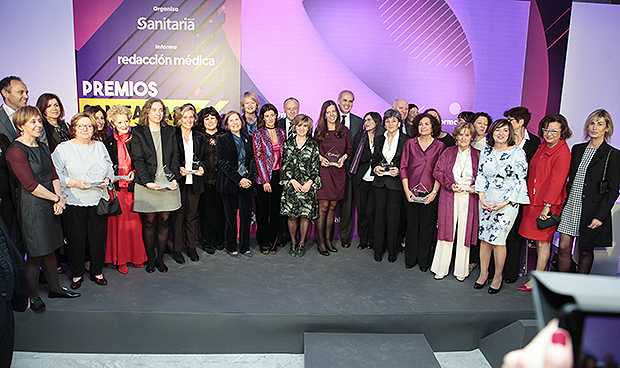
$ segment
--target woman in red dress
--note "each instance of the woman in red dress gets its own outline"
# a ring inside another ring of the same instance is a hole
[[[537,228],[536,218],[543,220],[549,218],[549,211],[560,216],[566,195],[566,184],[570,168],[571,154],[565,139],[569,138],[572,134],[565,117],[561,115],[549,115],[540,120],[538,136],[544,137],[545,141],[541,143],[529,164],[529,173],[527,186],[530,204],[523,207],[523,218],[518,233],[525,238],[535,240],[537,245],[537,260],[536,271],[543,271],[547,269],[550,253],[550,244],[553,238],[557,225],[541,230]],[[532,291],[532,284],[531,280],[518,287],[519,291]]]
[[[131,263],[140,268],[147,259],[141,231],[142,225],[140,217],[133,209],[134,196],[133,189],[134,172],[127,144],[131,139],[131,133],[129,127],[131,112],[128,107],[117,105],[108,110],[107,116],[114,133],[104,141],[114,166],[115,176],[122,177],[114,182],[116,191],[122,210],[122,214],[117,216],[110,216],[108,220],[106,253],[105,262],[118,266],[119,272],[126,274],[128,270],[127,263]]]
[[[323,103],[315,134],[315,140],[319,146],[320,171],[323,187],[317,191],[317,197],[319,201],[319,217],[317,223],[318,250],[321,255],[328,256],[330,251],[337,252],[336,248],[331,244],[330,236],[334,223],[335,209],[339,200],[343,198],[346,178],[344,163],[351,151],[350,134],[348,128],[341,123],[339,111],[334,101],[329,100]]]

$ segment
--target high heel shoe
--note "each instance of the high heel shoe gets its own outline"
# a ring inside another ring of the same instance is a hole
[[[325,246],[328,251],[334,253],[338,252],[337,248],[331,244],[327,243]]]
[[[490,286],[489,285],[488,293],[491,294],[495,294],[499,293],[499,292],[501,288],[501,285],[499,288],[495,289]]]
[[[164,273],[168,272],[168,268],[163,261],[156,262],[156,265],[155,265],[159,272]]]
[[[477,282],[474,284],[473,288],[479,290],[479,289],[483,289],[484,287],[487,283],[488,281],[488,277],[486,281],[485,279],[485,282],[481,284]]]
[[[320,255],[324,256],[328,256],[330,255],[328,250],[327,249],[321,250],[321,246],[319,245],[317,245],[317,249]]]

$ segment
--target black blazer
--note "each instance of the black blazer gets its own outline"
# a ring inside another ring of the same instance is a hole
[[[607,247],[612,245],[612,233],[611,210],[619,194],[620,178],[620,151],[605,142],[596,151],[587,169],[582,196],[582,210],[580,224],[580,237],[579,244],[583,247]],[[573,146],[571,157],[571,162],[567,193],[570,193],[578,168],[588,143],[588,142]],[[608,189],[606,193],[599,194],[599,184],[602,180],[608,153],[609,155],[606,177],[608,181]],[[604,224],[594,230],[587,227],[595,217]]]
[[[192,132],[193,150],[195,158],[200,161],[200,165],[206,174],[207,168],[206,164],[208,160],[207,149],[207,138],[205,134],[194,129]],[[185,167],[185,156],[182,132],[180,128],[176,128],[176,138],[179,154],[179,159],[181,166]],[[192,178],[193,183],[190,192],[196,195],[202,194],[204,190],[204,175],[202,176],[193,175]],[[185,185],[185,176],[180,181],[181,186]]]
[[[151,133],[148,126],[135,126],[132,131],[132,139],[129,150],[132,158],[132,162],[136,170],[135,182],[144,186],[148,183],[154,182],[157,171],[157,160],[155,148]],[[163,126],[160,131],[161,132],[163,164],[174,174],[176,180],[179,181],[181,177],[179,171],[179,153],[175,138],[175,128],[171,126]]]
[[[118,143],[112,134],[103,142],[109,154],[111,160],[113,164],[114,174],[118,176]],[[133,180],[129,185],[127,189],[129,192],[133,192],[135,184]],[[131,157],[131,140],[126,144]],[[119,184],[117,180],[114,184],[116,191],[120,190]],[[135,168],[132,158],[132,170],[136,169]]]
[[[221,193],[230,194],[238,194],[239,184],[242,178],[237,170],[238,164],[238,154],[233,135],[229,130],[217,138],[216,152],[219,167],[219,171],[216,183],[216,190]],[[241,136],[244,140],[246,152],[246,165],[249,174],[248,178],[253,178],[256,174],[256,167],[253,150],[252,139],[247,133],[242,132]]]
[[[395,177],[387,176],[376,176],[373,182],[373,186],[378,187],[386,187],[391,190],[403,191],[403,187],[399,174]],[[374,154],[371,163],[373,170],[373,176],[374,174],[374,168],[380,164],[385,159],[382,152],[386,139],[385,135],[380,135],[375,137],[375,145]],[[392,161],[395,166],[400,168],[400,160],[401,162],[403,148],[405,143],[410,137],[400,132],[396,153]]]
[[[26,280],[24,268],[24,259],[11,240],[9,230],[0,216],[0,229],[5,239],[14,268],[14,285],[7,285],[4,277],[0,277],[0,325],[7,326],[6,322],[8,309],[21,312],[26,310],[28,303],[28,297]],[[0,262],[0,274],[3,274],[2,263]],[[0,257],[4,256],[0,251]],[[13,294],[9,294],[12,290]]]
[[[538,148],[541,142],[540,138],[528,131],[529,137],[530,139],[526,140],[523,149],[525,151],[528,164],[529,164],[534,155]]]
[[[366,140],[364,148],[361,153],[360,162],[356,173],[352,175],[353,185],[359,185],[362,183],[364,175],[370,166],[373,153],[371,152],[369,143],[365,136],[366,132],[362,131],[356,135],[353,141],[352,149],[351,154],[352,159],[353,159],[357,151],[359,145],[363,136]],[[375,145],[376,143],[376,137],[375,139]]]
[[[48,122],[43,118],[43,126],[47,136],[50,153],[53,153],[57,145],[62,142],[62,137],[57,133],[55,128]],[[64,124],[67,128],[68,132],[68,127],[67,123],[63,121],[59,121],[58,124]]]

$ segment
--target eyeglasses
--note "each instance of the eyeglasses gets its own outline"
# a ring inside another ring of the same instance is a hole
[[[88,129],[86,130],[93,128],[93,125],[85,125],[79,124],[75,126],[77,127],[75,128],[84,129]]]
[[[542,129],[543,133],[544,134],[549,133],[554,135],[560,132],[558,131],[560,130],[552,129],[548,129],[544,128]]]

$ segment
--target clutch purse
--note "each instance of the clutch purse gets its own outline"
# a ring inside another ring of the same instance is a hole
[[[111,216],[116,216],[122,214],[122,210],[120,206],[120,203],[115,190],[113,190],[114,198],[110,196],[110,200],[108,201],[101,197],[96,209],[96,213],[97,215],[106,217]]]
[[[537,225],[537,229],[542,230],[558,225],[560,221],[560,216],[557,215],[550,211],[546,214],[550,217],[546,220],[542,220],[539,218],[536,219]]]

